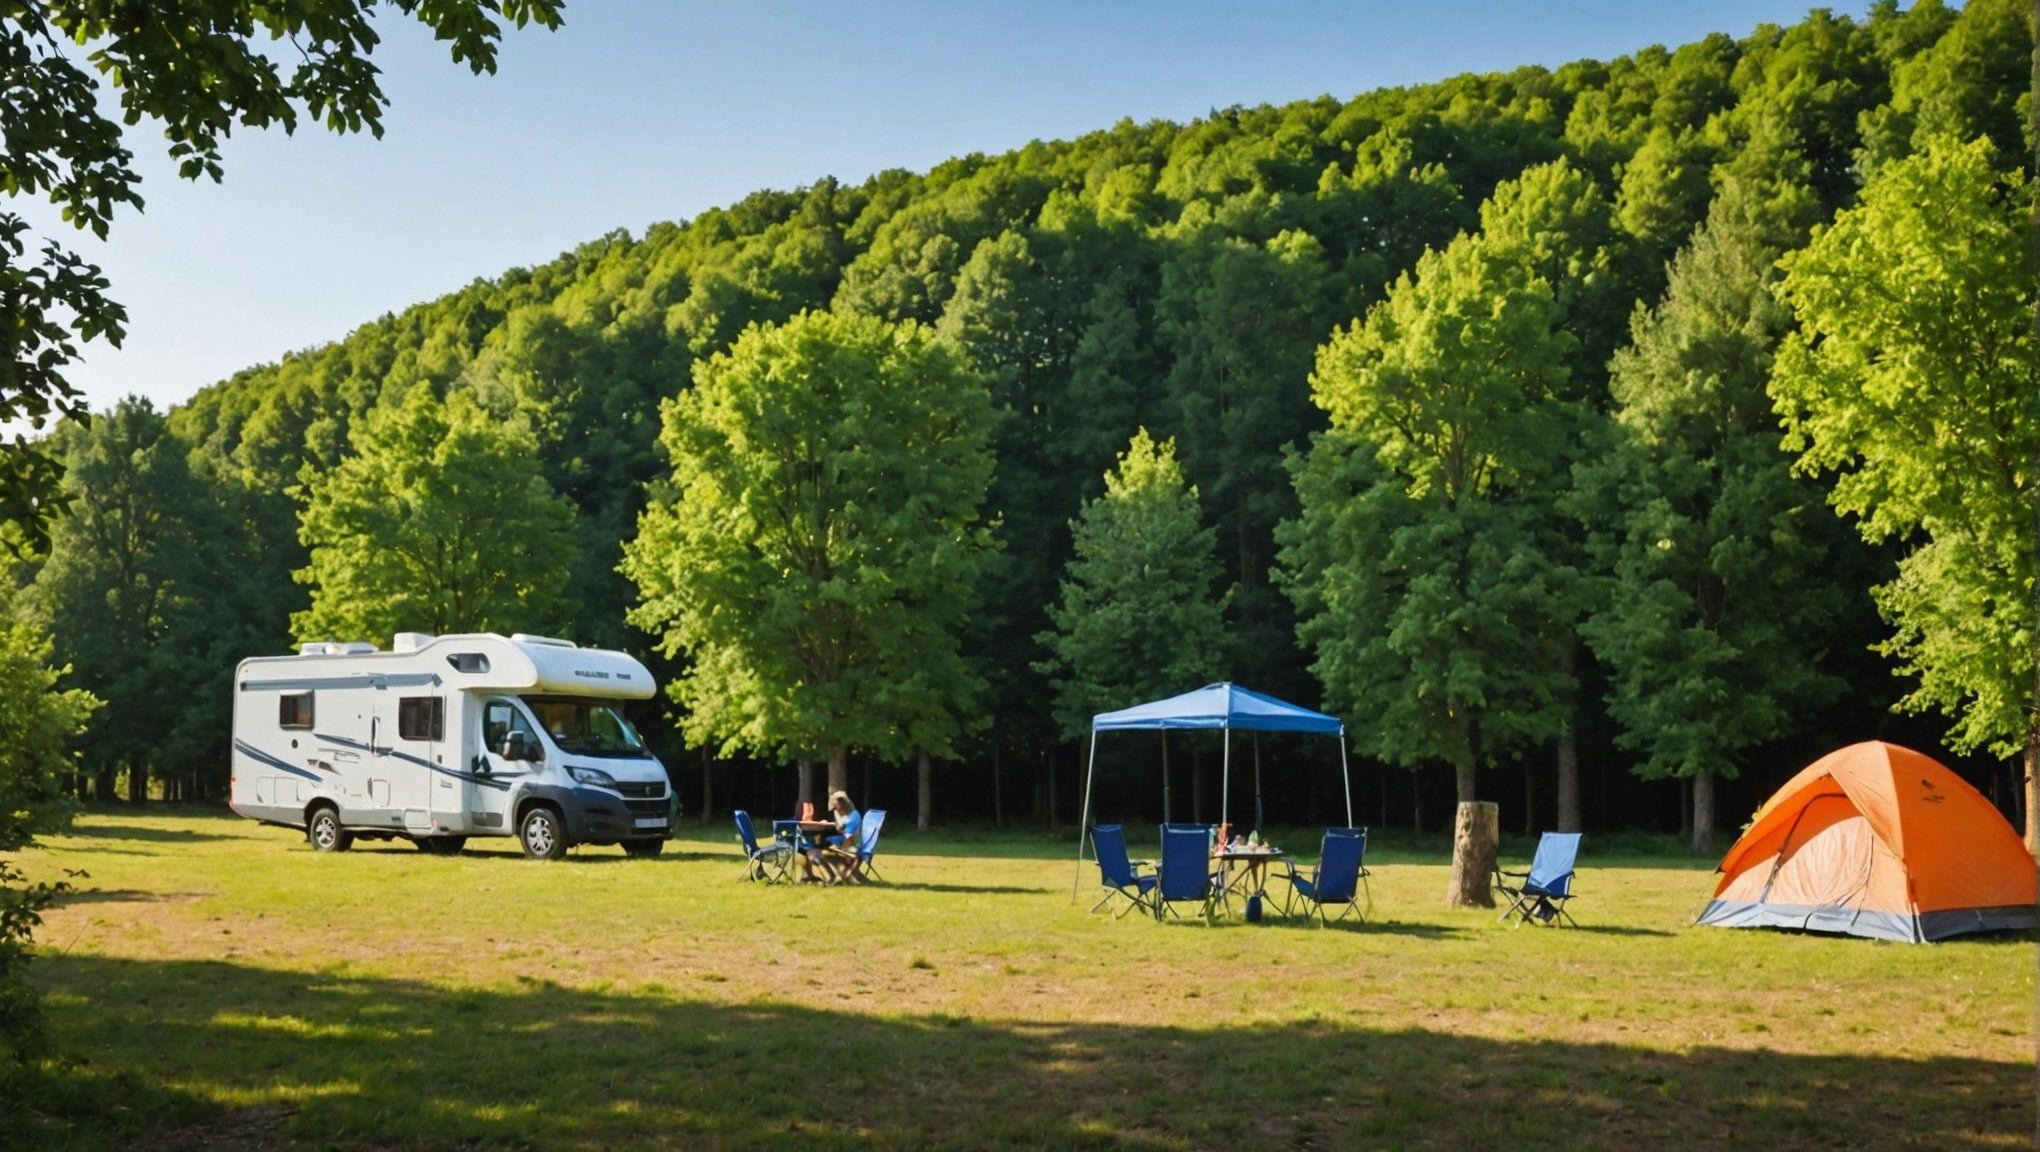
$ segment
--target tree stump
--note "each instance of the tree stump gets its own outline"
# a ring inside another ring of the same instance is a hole
[[[1496,863],[1499,835],[1499,812],[1497,803],[1472,801],[1458,803],[1448,904],[1454,907],[1493,907],[1492,878]]]

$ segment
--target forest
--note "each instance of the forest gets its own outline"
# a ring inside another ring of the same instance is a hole
[[[44,546],[19,548],[5,595],[13,637],[102,703],[83,734],[79,797],[220,801],[226,791],[235,663],[318,638],[388,642],[395,630],[536,632],[638,653],[672,690],[639,718],[696,817],[738,805],[781,812],[828,780],[905,811],[918,784],[942,822],[1074,823],[1088,715],[1223,679],[1338,714],[1349,726],[1359,822],[1437,832],[1457,797],[1499,800],[1506,829],[1678,830],[1703,851],[1791,773],[1833,746],[1883,736],[1942,754],[2023,825],[2022,783],[2034,764],[2036,375],[2027,116],[2033,46],[2026,4],[1880,1],[1863,20],[1832,14],[1627,56],[1147,123],[847,183],[826,177],[519,267],[210,385],[168,412],[137,398],[52,433],[67,501]],[[1180,733],[1101,745],[1098,809],[1127,820],[1217,816],[1218,738]],[[1269,819],[1325,823],[1339,803],[1336,749],[1272,737],[1233,753],[1266,760]]]

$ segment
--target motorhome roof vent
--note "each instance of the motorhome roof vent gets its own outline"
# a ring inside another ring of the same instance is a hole
[[[522,633],[516,633],[509,638],[514,642],[519,643],[567,648],[577,648],[576,644],[571,641]]]
[[[372,643],[362,642],[330,642],[322,641],[302,643],[299,650],[300,655],[354,655],[375,653],[379,650]]]
[[[392,648],[393,652],[402,653],[415,652],[435,640],[434,635],[417,632],[399,632],[394,635]]]

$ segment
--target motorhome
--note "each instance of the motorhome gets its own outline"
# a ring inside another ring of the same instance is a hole
[[[367,643],[307,643],[294,655],[246,659],[236,669],[230,804],[243,817],[304,830],[313,849],[342,852],[358,839],[408,839],[430,852],[459,853],[471,836],[516,836],[531,858],[556,859],[574,845],[620,844],[630,856],[658,855],[679,811],[668,775],[623,714],[622,702],[649,699],[655,687],[647,668],[627,654],[531,635],[399,633],[388,652]]]

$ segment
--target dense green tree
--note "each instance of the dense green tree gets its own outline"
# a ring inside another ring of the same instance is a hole
[[[59,687],[63,671],[50,666],[51,644],[30,626],[11,621],[0,624],[0,853],[14,853],[32,844],[37,836],[63,828],[73,810],[64,795],[77,769],[75,743],[101,702],[81,689]],[[0,1093],[10,1101],[23,1098],[11,1082],[20,1065],[42,1054],[45,1041],[38,989],[27,981],[33,931],[60,886],[49,883],[26,885],[11,860],[0,859]],[[13,1103],[0,1103],[0,1117],[13,1112]]]
[[[232,659],[211,650],[211,609],[217,605],[216,562],[223,559],[218,499],[190,469],[187,449],[148,401],[131,397],[86,425],[66,423],[51,445],[62,463],[68,512],[52,526],[50,554],[37,568],[22,600],[25,613],[53,642],[57,659],[71,669],[65,681],[110,704],[82,745],[102,800],[112,799],[116,774],[125,769],[133,802],[144,800],[151,765],[184,762],[216,743],[229,700]]]
[[[1674,263],[1665,300],[1631,318],[1632,343],[1615,357],[1612,384],[1616,408],[1604,451],[1581,465],[1577,510],[1592,529],[1593,566],[1611,584],[1586,632],[1609,676],[1608,711],[1623,729],[1617,744],[1639,754],[1638,775],[1692,780],[1692,851],[1714,850],[1714,779],[1739,775],[1745,751],[1784,735],[1804,706],[1824,703],[1842,687],[1823,665],[1845,590],[1833,575],[1842,564],[1838,524],[1821,510],[1822,489],[1792,474],[1790,457],[1780,449],[1767,388],[1774,349],[1790,326],[1790,315],[1772,295],[1777,257],[1802,242],[1818,210],[1812,194],[1797,184],[1732,180],[1714,201],[1705,225]]]
[[[0,104],[0,184],[8,197],[46,197],[73,226],[105,238],[118,209],[141,209],[140,183],[120,124],[159,124],[183,178],[222,177],[221,140],[235,128],[295,130],[301,115],[336,132],[381,131],[386,100],[372,55],[380,40],[373,24],[376,0],[324,0],[281,7],[239,0],[176,8],[138,8],[89,0],[10,5],[0,22],[0,50],[14,97]],[[125,333],[126,311],[106,295],[110,286],[99,270],[52,241],[29,257],[33,236],[21,216],[0,211],[0,271],[6,278],[4,341],[0,339],[0,424],[41,428],[53,414],[83,419],[82,397],[63,377],[81,344],[102,339],[117,346]],[[501,21],[558,27],[560,0],[397,0],[388,6],[426,25],[475,73],[494,72]],[[55,459],[17,430],[0,445],[0,516],[37,541],[59,492]],[[260,43],[287,39],[296,51],[290,61]],[[86,46],[75,59],[65,45]]]
[[[1075,547],[1062,579],[1059,599],[1049,613],[1054,627],[1038,639],[1053,654],[1036,667],[1055,686],[1055,719],[1068,737],[1084,733],[1095,713],[1183,691],[1223,677],[1228,642],[1222,617],[1228,594],[1221,592],[1215,530],[1203,522],[1198,489],[1187,483],[1171,440],[1155,441],[1144,428],[1137,431],[1113,471],[1105,476],[1105,492],[1086,503],[1072,526]]]
[[[1340,331],[1320,352],[1313,393],[1333,424],[1296,471],[1302,515],[1285,534],[1286,582],[1303,618],[1298,630],[1332,709],[1355,719],[1350,730],[1363,752],[1410,768],[1441,761],[1452,766],[1460,800],[1474,799],[1476,767],[1509,750],[1555,736],[1568,679],[1550,657],[1555,644],[1547,623],[1561,615],[1573,574],[1552,563],[1538,540],[1545,513],[1538,495],[1562,460],[1571,423],[1566,362],[1573,348],[1551,290],[1511,246],[1464,235],[1442,251],[1427,255],[1363,321]]]
[[[976,577],[993,544],[981,510],[992,473],[989,400],[983,381],[949,346],[912,321],[896,327],[873,318],[810,311],[778,326],[749,328],[732,349],[696,367],[694,388],[665,403],[662,440],[674,472],[625,550],[624,568],[643,596],[630,620],[656,636],[659,649],[692,662],[668,687],[690,740],[769,757],[827,758],[830,790],[845,788],[852,747],[895,758],[940,748],[950,731],[927,714],[932,698],[953,716],[968,698],[970,678],[957,643]]]
[[[1908,710],[1939,710],[1952,718],[1951,746],[2026,757],[2028,839],[2040,850],[2040,701],[2036,697],[2036,548],[2034,459],[2040,458],[2040,358],[2030,313],[2037,276],[2025,205],[2032,186],[1999,170],[2000,156],[1988,139],[1965,143],[1937,138],[1916,156],[1887,165],[1863,190],[1861,200],[1784,261],[1783,293],[1800,326],[1780,352],[1771,391],[1802,470],[1834,473],[1831,501],[1871,541],[1895,540],[1907,547],[1896,578],[1875,590],[1878,606],[1895,630],[1883,650],[1918,684],[1903,703]]]
[[[493,419],[464,392],[442,400],[423,384],[355,429],[353,454],[327,473],[306,475],[300,537],[310,561],[296,578],[313,588],[310,606],[291,620],[298,639],[378,639],[406,629],[442,633],[547,630],[559,621],[572,544],[573,506],[554,493],[536,463],[536,439],[522,424]]]

